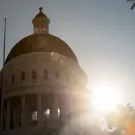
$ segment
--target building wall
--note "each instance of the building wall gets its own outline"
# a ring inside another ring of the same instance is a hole
[[[51,112],[50,116],[51,120],[57,118],[56,113],[58,113],[58,107],[61,112],[59,119],[56,123],[53,120],[53,124],[55,123],[55,129],[57,130],[59,128],[56,128],[61,122],[66,121],[67,117],[69,116],[69,112],[72,112],[72,115],[76,115],[76,112],[80,112],[80,110],[84,110],[88,107],[86,95],[87,95],[86,86],[87,82],[87,78],[85,74],[78,64],[72,60],[66,57],[56,53],[52,52],[53,53],[45,52],[36,52],[34,53],[25,54],[15,58],[7,63],[4,67],[4,79],[3,86],[4,94],[3,92],[4,106],[4,130],[10,134],[16,135],[21,133],[24,135],[30,134],[37,133],[41,132],[42,126],[44,125],[42,120],[41,115],[37,118],[37,122],[36,127],[30,126],[25,118],[30,116],[24,114],[28,113],[28,109],[24,108],[23,103],[25,98],[25,103],[29,98],[29,109],[35,107],[36,111],[40,114],[44,112],[47,107],[49,108]],[[24,118],[25,120],[22,119],[22,113],[25,117]],[[13,111],[12,120],[11,119],[11,115]],[[11,125],[13,120],[14,126]],[[26,125],[24,129],[22,125]],[[24,73],[23,78],[22,76],[22,72]],[[33,96],[37,96],[34,99]],[[51,122],[51,126],[53,126],[52,124]],[[10,121],[10,125],[9,122],[7,122]],[[33,74],[34,71],[34,76]]]
[[[34,52],[36,53],[25,54],[18,57],[12,60],[5,65],[4,70],[4,89],[5,97],[10,95],[11,92],[12,94],[18,92],[19,90],[16,91],[15,89],[18,89],[23,87],[27,88],[33,86],[44,86],[42,85],[48,86],[52,85],[51,86],[55,85],[59,86],[59,85],[67,87],[71,87],[70,88],[78,91],[82,91],[86,86],[87,80],[85,73],[83,71],[79,66],[79,65],[70,59],[56,53],[48,53]],[[36,71],[37,75],[37,78],[36,79],[32,79],[32,72],[35,71]],[[23,81],[21,81],[21,73],[24,72],[25,72],[25,80]],[[44,73],[45,69],[48,73],[48,79],[45,79],[44,77]],[[60,76],[59,80],[56,76],[57,73],[55,72],[59,72]],[[16,82],[13,82],[12,77],[13,76],[14,76],[14,81]]]

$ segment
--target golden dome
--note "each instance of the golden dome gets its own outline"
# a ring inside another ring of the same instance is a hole
[[[18,56],[28,53],[37,52],[55,52],[70,58],[76,62],[78,62],[76,57],[74,53],[71,49],[64,41],[57,37],[49,34],[32,34],[34,35],[30,35],[24,38],[15,45],[10,52],[7,58],[5,63],[6,63],[11,60]]]

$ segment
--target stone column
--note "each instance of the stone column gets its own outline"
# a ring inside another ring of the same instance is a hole
[[[72,95],[72,100],[71,98],[72,102],[72,111],[73,109],[72,113],[72,117],[76,117],[75,116],[77,117],[79,114],[82,106],[82,102],[80,100],[80,94],[79,96],[78,92],[73,92]]]
[[[52,99],[51,105],[50,108],[50,119],[53,120],[57,120],[58,118],[58,95],[57,94],[53,94]]]
[[[37,109],[37,125],[40,127],[44,126],[43,125],[44,120],[43,119],[43,112],[42,99],[42,95],[40,94],[38,94],[38,98]]]
[[[74,110],[74,106],[72,98],[73,100],[73,93],[70,92],[68,95],[68,101],[69,113],[69,118],[73,118],[72,117]]]
[[[7,101],[7,106],[6,119],[6,130],[10,130],[11,118],[11,104],[9,98]]]
[[[17,109],[14,109],[13,114],[13,118],[14,128],[19,128],[20,124],[20,112],[19,108],[15,108]]]
[[[68,100],[68,94],[67,93],[63,93],[62,95],[61,93],[61,97],[60,100],[61,98],[60,105],[60,120],[61,124],[63,124],[68,120],[69,116],[69,100],[68,102],[69,98]]]
[[[25,123],[23,119],[25,117],[24,114],[25,110],[23,109],[25,109],[26,101],[25,96],[22,96],[22,104],[21,108],[22,106],[21,110],[22,108],[21,119],[21,124],[23,128],[25,125]]]
[[[26,102],[25,96],[22,96],[22,112],[23,112]]]

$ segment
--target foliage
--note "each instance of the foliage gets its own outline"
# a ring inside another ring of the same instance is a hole
[[[117,135],[117,134],[121,135],[123,132],[123,134],[125,133],[127,135],[135,135],[135,109],[129,104],[125,105],[127,106],[119,105],[117,105],[117,112],[112,112],[106,115],[106,121],[108,128],[108,129],[112,129],[114,127],[117,129],[111,134]]]
[[[132,11],[135,7],[135,0],[127,0],[127,2],[132,2],[131,9]]]

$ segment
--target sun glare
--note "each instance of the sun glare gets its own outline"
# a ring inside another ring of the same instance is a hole
[[[100,111],[104,113],[106,113],[112,110],[116,110],[115,109],[116,104],[118,104],[120,100],[118,89],[117,87],[112,87],[111,85],[107,86],[109,85],[98,85],[98,87],[95,87],[92,91],[93,95],[92,93],[92,104],[95,110]]]

